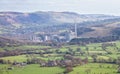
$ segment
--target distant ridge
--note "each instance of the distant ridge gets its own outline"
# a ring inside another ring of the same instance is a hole
[[[0,34],[14,34],[12,35],[18,34],[33,33],[43,31],[48,31],[48,32],[61,30],[64,29],[71,29],[74,25],[75,23],[78,24],[78,33],[80,37],[92,37],[90,36],[96,37],[102,35],[100,36],[104,36],[112,34],[111,32],[119,26],[120,17],[118,16],[107,15],[101,14],[78,14],[74,12],[55,12],[51,11],[45,12],[41,11],[37,11],[37,12],[28,13],[16,12],[0,12]],[[79,28],[83,27],[82,28],[82,29]],[[115,24],[115,28],[114,26]],[[103,32],[104,31],[106,32]]]

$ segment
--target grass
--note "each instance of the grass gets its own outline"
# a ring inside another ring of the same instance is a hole
[[[46,46],[34,45],[32,45],[28,46],[30,45],[25,45],[21,47],[26,48],[35,48],[33,49],[42,48],[49,48],[51,46]]]
[[[109,57],[113,58],[114,59],[118,59],[116,58],[120,56],[118,53],[117,55],[118,51],[118,50],[113,47],[107,47],[106,51],[107,50],[111,52],[113,53],[111,54],[107,54],[107,52],[103,50],[102,51],[101,44],[102,43],[96,43],[92,44],[89,44],[85,46],[74,45],[70,45],[64,46],[61,48],[59,48],[63,53],[69,50],[65,47],[69,47],[74,50],[75,52],[77,48],[82,48],[80,49],[86,53],[84,56],[79,55],[75,57],[85,58],[86,56],[87,55],[90,61],[93,59],[91,58],[93,57],[89,56],[93,54],[98,54],[97,60],[98,59],[102,58],[105,59],[109,59]],[[113,68],[113,64],[105,64],[101,63],[103,64],[97,63],[89,63],[91,64],[87,64],[82,66],[74,67],[74,70],[68,74],[87,74],[86,72],[86,70],[90,69],[91,70],[88,74],[118,74],[116,73],[117,69],[117,64],[116,66],[115,64]],[[53,74],[62,73],[65,69],[57,67],[40,67],[40,65],[36,64],[31,64],[33,65],[28,65],[22,68],[19,68],[15,67],[14,69],[9,71],[9,74],[17,74],[15,73],[20,74]],[[24,46],[12,47],[8,47],[0,48],[0,51],[3,51],[5,49],[11,50],[18,49],[26,50],[27,49],[37,49],[39,50],[34,50],[40,52],[41,50],[38,49],[45,48],[49,48],[51,46],[47,46],[31,45],[33,46],[27,45],[22,45]],[[51,49],[49,49],[49,51],[53,51],[53,53],[48,54],[44,54],[45,57],[41,57],[40,55],[36,54],[32,54],[33,57],[42,59],[47,61],[48,60],[54,60],[63,58],[63,56],[56,54],[55,51],[57,49],[53,48]],[[9,60],[12,62],[15,61],[21,62],[26,61],[27,58],[26,55],[21,55],[17,56],[13,56],[5,57],[0,58],[0,59]],[[115,41],[116,45],[120,50],[120,42],[118,41]],[[87,46],[89,50],[89,52],[90,55],[88,55],[87,54],[87,50],[85,50],[86,48]],[[9,65],[0,65],[0,69],[1,68]],[[5,70],[3,73],[4,74],[8,74]],[[102,65],[101,69],[100,66],[100,65]],[[42,49],[43,53],[44,51]],[[0,73],[1,74],[1,71]]]
[[[0,48],[0,51],[4,51],[4,49],[2,48]]]
[[[75,67],[73,71],[70,73],[69,74],[107,74],[105,73],[110,74],[118,74],[116,73],[117,71],[116,67],[117,69],[117,65],[107,64],[91,63],[89,64],[88,64],[81,66]],[[88,70],[90,70],[89,73],[85,72]],[[101,67],[100,68],[100,66],[101,66]]]
[[[24,67],[14,67],[14,69],[13,70],[9,70],[9,71],[4,69],[0,74],[2,73],[3,74],[55,74],[62,73],[65,69],[64,68],[56,67],[40,67],[40,65],[38,64],[30,64],[32,65],[28,65]],[[118,74],[116,73],[117,71],[117,65],[111,64],[105,64],[101,63],[103,64],[99,63],[91,63],[81,66],[74,67],[72,72],[68,73],[71,74],[87,74],[87,70],[90,70],[88,74]],[[0,68],[8,67],[8,65],[1,65],[0,63]]]
[[[2,48],[0,48],[0,50],[8,49],[6,50],[13,50],[18,49],[22,50],[35,49],[48,48],[51,46],[46,46],[34,45],[21,45],[23,46],[11,47],[6,46]]]
[[[116,58],[120,57],[120,55],[118,54],[114,54],[110,55],[106,55],[109,57],[113,58],[114,59],[118,59]]]
[[[6,61],[8,61],[8,60],[12,62],[16,61],[19,62],[25,62],[27,59],[26,55],[20,55],[18,56],[14,56],[2,57],[0,59],[2,59]],[[57,57],[53,55],[48,55],[45,57],[40,57],[40,55],[35,54],[31,56],[33,58],[39,58],[45,60],[45,61],[52,60],[62,59],[64,57],[58,56]],[[28,57],[30,60],[30,56]]]
[[[40,67],[40,65],[36,64],[31,64],[33,65],[28,65],[24,67],[19,68],[15,67],[13,70],[9,70],[7,73],[7,71],[3,71],[3,74],[54,74],[61,73],[65,70],[64,69],[57,67]]]
[[[25,59],[27,59],[25,55],[21,55],[17,56],[12,56],[4,57],[0,58],[1,59],[8,61],[9,59],[12,63],[13,61],[22,62],[27,60]]]
[[[91,54],[97,53],[95,54],[99,53],[106,54],[108,52],[102,51],[89,51],[90,55]]]

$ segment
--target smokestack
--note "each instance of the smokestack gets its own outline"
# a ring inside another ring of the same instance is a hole
[[[77,24],[75,22],[75,36],[77,39]]]

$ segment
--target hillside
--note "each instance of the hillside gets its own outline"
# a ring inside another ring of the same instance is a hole
[[[61,23],[75,23],[75,22],[79,23],[85,21],[91,21],[102,20],[107,19],[116,18],[116,16],[112,16],[99,14],[79,14],[71,12],[40,12],[28,13],[12,12],[0,12],[0,25],[5,25],[3,26],[7,25],[11,25],[17,27],[19,27],[23,25],[24,24],[37,24],[41,25],[44,24],[49,25],[47,24],[51,25]]]
[[[23,44],[23,42],[17,40],[12,38],[0,37],[0,47],[8,46],[12,47],[10,46],[17,46]]]
[[[77,24],[78,34],[79,37],[99,37],[97,36],[101,37],[108,36],[112,34],[118,34],[118,30],[115,29],[118,28],[119,28],[120,21],[120,17],[118,16],[114,16],[99,14],[79,14],[72,12],[43,12],[39,11],[41,12],[26,13],[16,12],[0,12],[0,34],[3,35],[3,34],[6,35],[13,35],[26,34],[30,33],[45,32],[58,32],[60,30],[70,29],[74,31],[74,25]],[[116,32],[117,30],[117,33],[113,33]]]
[[[82,37],[103,37],[107,36],[116,35],[120,35],[120,34],[119,34],[120,30],[118,30],[120,27],[120,19],[118,18],[116,19],[111,19],[103,21],[97,22],[92,22],[90,25],[89,23],[85,25],[88,25],[86,26],[90,28],[88,29],[92,29],[92,31],[87,32],[80,35]]]

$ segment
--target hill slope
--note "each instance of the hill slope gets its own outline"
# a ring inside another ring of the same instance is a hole
[[[81,37],[94,37],[103,36],[107,36],[115,32],[116,31],[115,29],[120,27],[119,25],[120,19],[120,17],[116,16],[112,16],[100,14],[79,14],[71,12],[39,12],[29,13],[11,12],[0,12],[0,34],[17,34],[34,33],[43,31],[46,32],[50,32],[55,31],[55,32],[60,30],[67,29],[73,29],[74,31],[74,25],[76,22],[78,29],[78,35]]]

